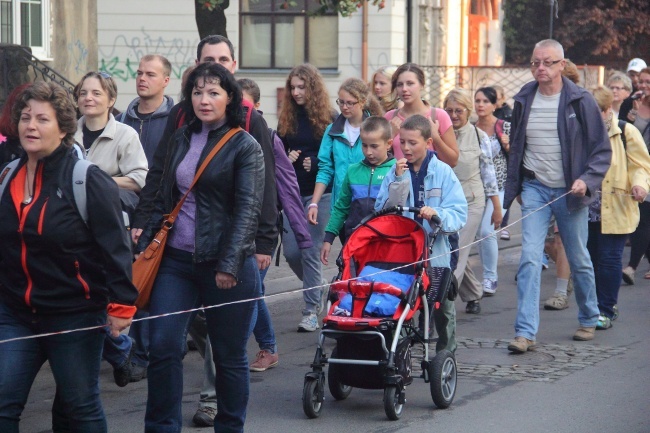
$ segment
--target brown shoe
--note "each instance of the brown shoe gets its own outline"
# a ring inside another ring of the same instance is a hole
[[[593,339],[594,337],[596,327],[579,327],[575,333],[573,337],[573,340],[580,341],[588,341]]]
[[[533,350],[536,344],[535,341],[527,339],[524,337],[518,336],[507,346],[508,350],[514,353],[524,353],[529,350]]]
[[[265,371],[270,368],[277,366],[279,362],[279,357],[277,353],[273,354],[266,350],[260,350],[257,355],[255,362],[251,363],[249,369],[253,372],[261,372]]]

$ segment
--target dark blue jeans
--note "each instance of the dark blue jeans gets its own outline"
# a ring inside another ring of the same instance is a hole
[[[253,331],[255,339],[259,346],[260,350],[266,350],[273,354],[277,351],[277,347],[275,335],[271,320],[270,313],[264,299],[257,300],[257,312],[256,317],[253,318]],[[265,287],[263,281],[269,269],[272,264],[264,270],[259,271],[260,275],[262,294],[263,296],[265,293]]]
[[[135,344],[132,355],[131,362],[141,367],[147,368],[148,364],[148,321],[146,320],[131,323],[128,336],[122,333],[119,337],[113,337],[108,334],[104,344],[103,358],[115,368],[123,365],[127,360],[133,344]],[[133,319],[140,319],[148,317],[149,313],[145,311],[138,310]]]
[[[601,226],[600,222],[589,222],[589,236],[587,246],[593,264],[595,276],[598,307],[601,313],[611,319],[614,314],[613,306],[617,304],[618,295],[621,283],[621,274],[624,246],[628,235],[624,234],[602,234]]]
[[[53,414],[53,432],[101,433],[108,431],[100,399],[99,386],[99,374],[102,349],[105,333],[103,329],[97,329],[0,344],[0,433],[15,433],[19,432],[19,420],[27,400],[32,383],[44,362],[48,360],[57,385],[54,406],[59,408],[59,412]],[[105,311],[51,315],[34,314],[28,311],[16,311],[0,301],[0,340],[100,325],[107,323]]]
[[[251,325],[257,306],[257,302],[243,302],[206,310],[206,318],[216,370],[217,415],[215,419],[215,431],[231,433],[243,432],[247,404],[249,396],[249,373],[246,347],[251,331]],[[237,285],[231,289],[217,289],[215,279],[214,263],[193,264],[192,254],[169,247],[165,251],[159,272],[154,285],[150,301],[150,316],[196,308],[201,305],[207,306],[223,304],[259,297],[259,274],[254,256],[247,257],[237,277]],[[149,338],[148,395],[145,419],[145,432],[158,433],[181,432],[182,426],[183,369],[182,360],[185,353],[187,331],[194,314],[184,313],[151,320],[149,324]]]

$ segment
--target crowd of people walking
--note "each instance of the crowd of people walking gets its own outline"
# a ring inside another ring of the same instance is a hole
[[[375,210],[394,205],[419,206],[421,213],[408,215],[432,232],[432,218],[438,218],[445,234],[433,245],[437,267],[450,268],[466,314],[480,314],[482,297],[499,295],[498,239],[509,240],[508,211],[516,200],[522,209],[522,252],[516,282],[518,301],[510,352],[523,353],[536,346],[545,240],[549,228],[562,248],[552,254],[558,263],[566,261],[565,283],[551,301],[551,309],[567,308],[569,278],[578,304],[578,327],[572,339],[586,342],[617,320],[620,283],[635,284],[642,257],[650,258],[650,70],[642,59],[632,59],[626,72],[611,72],[604,85],[590,91],[574,83],[562,45],[553,40],[540,41],[532,51],[530,65],[534,80],[520,88],[510,108],[500,82],[471,91],[457,87],[446,93],[442,107],[433,107],[425,97],[425,71],[415,63],[381,67],[368,82],[353,77],[342,80],[333,105],[319,70],[309,63],[293,67],[286,78],[277,127],[269,128],[260,109],[260,89],[252,79],[234,79],[237,64],[232,43],[224,36],[207,36],[197,46],[196,64],[185,73],[180,103],[165,95],[171,68],[168,60],[153,52],[141,58],[136,77],[137,96],[123,113],[116,112],[117,85],[109,73],[92,71],[82,77],[71,96],[57,84],[39,82],[16,87],[0,115],[0,341],[0,347],[0,432],[16,432],[33,381],[44,362],[49,361],[57,386],[52,412],[53,431],[104,432],[108,430],[98,391],[101,357],[111,363],[117,386],[148,380],[145,432],[180,432],[182,428],[183,364],[189,334],[204,358],[204,384],[193,421],[198,427],[213,426],[216,432],[243,432],[248,404],[250,373],[267,371],[281,362],[271,315],[264,301],[264,277],[279,250],[303,285],[304,307],[296,316],[298,332],[316,332],[328,293],[323,271],[336,238],[343,244],[360,221]],[[168,238],[146,312],[135,309],[137,291],[131,281],[132,261],[152,242],[164,219],[178,205],[180,210]],[[433,319],[439,338],[436,350],[456,350],[456,308],[447,298]],[[481,280],[469,264],[469,244],[480,238]],[[246,348],[252,333],[260,347],[256,357],[249,362]],[[167,314],[217,305],[224,307],[190,314]],[[630,261],[623,267],[623,251],[628,238],[631,244]],[[131,322],[148,314],[162,317],[144,322]],[[68,334],[57,332],[86,327],[94,330]]]

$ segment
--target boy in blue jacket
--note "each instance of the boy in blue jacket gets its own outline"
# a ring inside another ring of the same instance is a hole
[[[332,209],[330,218],[326,227],[323,245],[321,249],[321,260],[323,264],[328,265],[328,256],[333,242],[337,235],[341,234],[342,243],[349,236],[361,220],[373,212],[376,199],[384,177],[395,163],[395,159],[388,154],[392,144],[392,133],[390,123],[385,118],[378,116],[372,116],[365,119],[360,127],[360,135],[364,157],[363,161],[350,165],[336,201]]]
[[[440,218],[442,232],[446,234],[455,233],[463,227],[467,219],[467,203],[460,183],[450,166],[440,161],[434,152],[427,149],[432,146],[431,122],[423,116],[415,115],[406,119],[400,127],[400,147],[405,157],[397,162],[384,179],[375,206],[375,210],[398,205],[421,208],[419,215],[408,213],[404,215],[419,221],[428,232],[432,233],[431,218],[436,215]],[[457,346],[455,337],[456,317],[454,302],[444,298],[441,309],[433,311],[433,318],[439,337],[436,347],[436,352],[446,349],[453,353]],[[435,267],[450,267],[450,245],[446,236],[438,236],[432,248],[429,265]]]

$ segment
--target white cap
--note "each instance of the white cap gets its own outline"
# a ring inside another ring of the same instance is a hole
[[[643,69],[647,67],[647,65],[645,61],[639,58],[635,58],[629,61],[627,68],[627,72],[632,71],[639,72]]]

